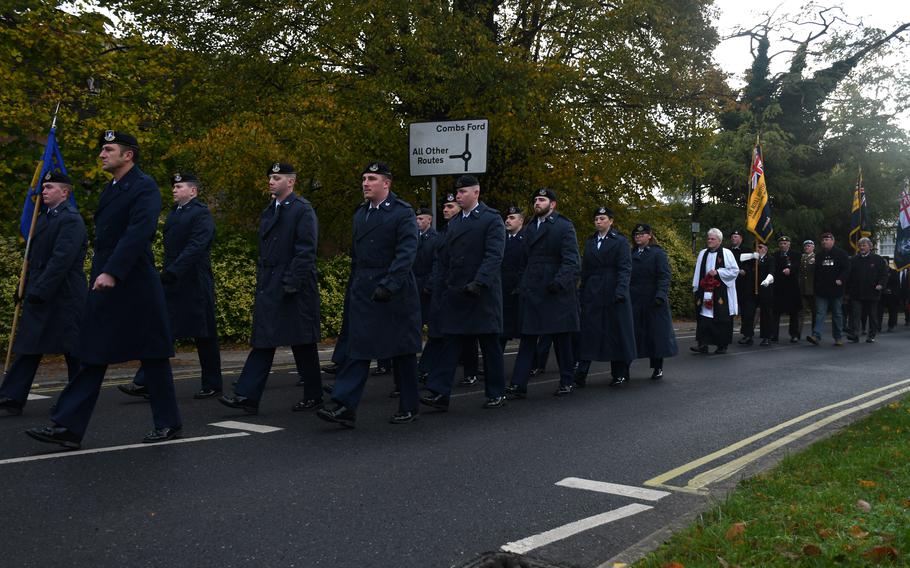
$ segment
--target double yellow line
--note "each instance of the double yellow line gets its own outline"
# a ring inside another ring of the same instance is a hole
[[[910,391],[910,378],[908,378],[858,395],[848,399],[811,411],[753,435],[721,449],[666,472],[646,481],[643,485],[678,491],[699,494],[705,493],[708,485],[731,477],[751,463],[768,454],[813,432],[849,415],[877,405]],[[777,438],[750,452],[692,477],[684,486],[669,485],[668,482],[712,462],[801,422],[844,406],[850,407],[825,417],[784,436]],[[858,402],[887,391],[887,394],[863,402]]]

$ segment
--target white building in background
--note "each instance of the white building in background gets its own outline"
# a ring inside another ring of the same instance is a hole
[[[893,259],[896,245],[896,233],[898,226],[896,222],[892,223],[884,224],[880,225],[887,228],[880,232],[879,233],[875,242],[875,252],[881,256],[886,256]]]

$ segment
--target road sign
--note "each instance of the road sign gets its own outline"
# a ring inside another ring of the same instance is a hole
[[[411,176],[429,176],[470,173],[485,173],[487,161],[487,140],[489,128],[487,119],[413,123],[409,124],[409,159]]]

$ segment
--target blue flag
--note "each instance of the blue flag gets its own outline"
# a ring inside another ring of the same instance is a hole
[[[56,140],[56,128],[52,127],[49,134],[40,166],[39,174],[33,186],[29,187],[20,221],[20,231],[23,237],[27,240],[34,212],[35,204],[40,198],[44,176],[49,172],[58,171],[67,174],[62,155]],[[68,200],[72,206],[76,206],[74,193],[70,192]]]

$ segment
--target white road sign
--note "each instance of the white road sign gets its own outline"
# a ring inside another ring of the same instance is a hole
[[[410,176],[428,176],[470,173],[486,173],[488,120],[484,119],[454,121],[411,123],[409,127]]]

